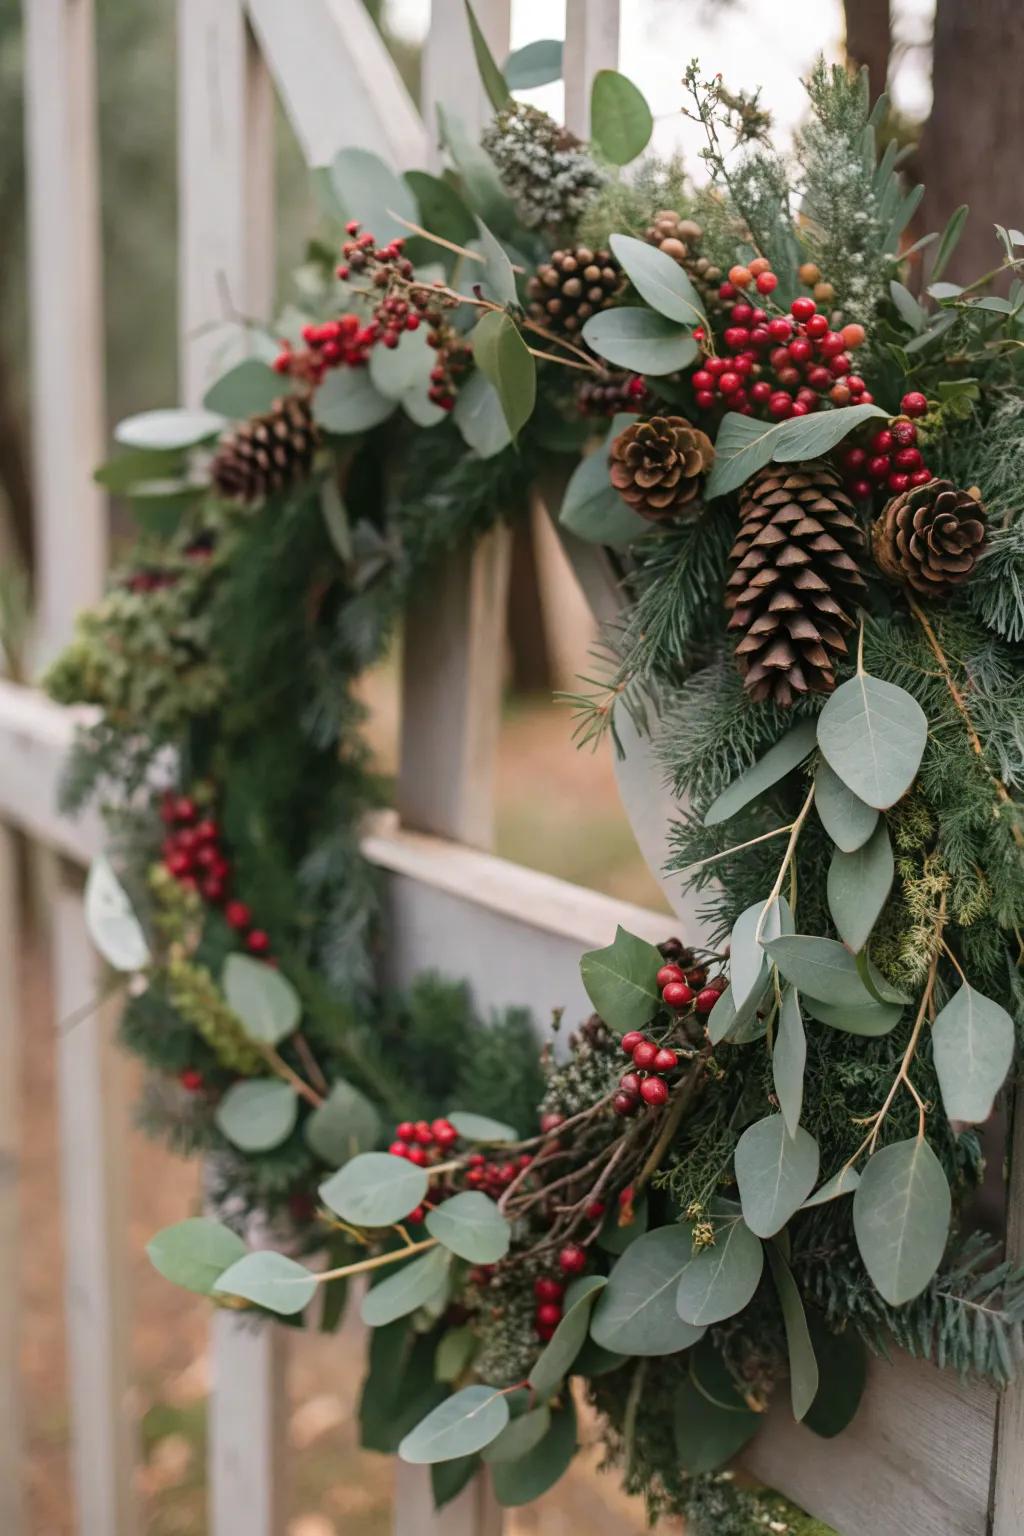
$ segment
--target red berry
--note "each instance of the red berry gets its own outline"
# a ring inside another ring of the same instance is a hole
[[[683,970],[677,965],[669,963],[663,966],[657,971],[656,982],[660,989],[671,982],[680,982],[685,979]]]
[[[433,1127],[436,1141],[443,1148],[447,1148],[453,1145],[458,1138],[458,1132],[448,1121],[438,1120],[433,1123]]]
[[[714,385],[714,375],[705,368],[701,368],[693,372],[691,376],[691,383],[694,389],[699,391],[704,390],[713,389]]]
[[[704,366],[706,371],[716,377],[725,371],[728,366],[727,360],[719,356],[712,356],[707,359]]]
[[[788,363],[777,370],[777,380],[786,392],[800,383],[800,370]]]
[[[788,354],[794,363],[804,363],[811,358],[813,350],[812,344],[806,337],[797,337],[788,344]]]
[[[179,879],[190,872],[192,868],[192,860],[188,853],[181,851],[177,851],[170,854],[166,860],[166,866],[172,876]]]
[[[864,380],[859,375],[853,374],[849,374],[846,378],[846,383],[852,395],[857,396],[861,395],[864,391],[866,387]]]
[[[894,472],[889,475],[887,481],[887,489],[894,495],[900,494],[908,489],[910,482],[910,477],[907,473]]]
[[[733,395],[740,387],[742,382],[740,377],[735,371],[729,370],[721,375],[719,382],[719,387],[723,395]]]
[[[750,349],[760,349],[769,345],[772,340],[768,326],[756,325],[751,330],[749,334],[749,341]]]
[[[747,346],[749,333],[746,327],[733,326],[726,328],[724,335],[725,345],[732,351],[738,351]]]
[[[564,1293],[564,1285],[555,1278],[543,1276],[535,1280],[533,1290],[535,1298],[541,1302],[557,1302],[561,1300]]]
[[[928,407],[927,399],[924,394],[918,391],[911,391],[903,396],[900,403],[903,414],[912,418],[918,418],[923,416],[927,413]]]
[[[893,448],[894,442],[892,433],[887,429],[881,429],[872,436],[871,443],[871,449],[874,454],[889,454]]]
[[[592,1200],[585,1208],[585,1216],[590,1220],[594,1222],[600,1221],[604,1216],[606,1208],[604,1202],[597,1200]]]
[[[890,432],[895,443],[901,448],[912,446],[917,442],[917,429],[913,422],[903,419],[896,419],[890,423]]]
[[[222,902],[226,894],[226,885],[224,879],[216,875],[210,875],[200,882],[200,890],[203,897],[208,903],[216,905]]]
[[[238,900],[233,900],[226,903],[224,916],[229,926],[237,930],[247,929],[251,921],[251,910],[245,902]]]
[[[922,467],[910,476],[910,481],[911,485],[917,486],[925,484],[932,478],[932,471],[926,467]]]
[[[626,1055],[631,1056],[638,1045],[644,1040],[644,1036],[640,1031],[632,1030],[624,1034],[621,1039],[621,1047]]]
[[[666,1103],[669,1097],[669,1088],[662,1077],[648,1077],[641,1086],[641,1096],[647,1105],[653,1107],[658,1107]]]
[[[662,1047],[658,1052],[653,1064],[653,1071],[660,1073],[672,1072],[678,1065],[678,1057],[675,1051],[667,1047]]]
[[[559,1251],[558,1262],[563,1273],[570,1274],[580,1274],[587,1267],[587,1253],[583,1247],[575,1243],[568,1243]]]
[[[830,386],[832,382],[832,376],[829,369],[821,365],[818,365],[808,371],[807,376],[807,381],[809,385],[817,390],[822,390]]]
[[[684,982],[674,982],[663,988],[662,999],[670,1008],[683,1008],[692,1001],[694,994],[691,988]],[[649,1063],[638,1063],[638,1065],[649,1065]],[[634,1062],[637,1057],[634,1053]]]
[[[735,299],[737,292],[736,287],[730,282],[725,281],[720,284],[718,291],[718,297],[724,300]]]
[[[409,1148],[404,1140],[396,1140],[389,1145],[388,1151],[392,1155],[398,1157],[406,1158],[409,1152]]]
[[[885,455],[876,455],[869,459],[866,466],[866,473],[871,479],[882,480],[887,478],[890,468],[889,458]]]
[[[219,836],[219,828],[217,822],[210,818],[206,818],[197,823],[194,829],[194,836],[198,842],[215,842]]]
[[[263,929],[253,928],[246,937],[246,945],[251,953],[259,955],[265,954],[269,951],[270,945],[269,935]]]
[[[635,1066],[641,1069],[650,1069],[657,1054],[658,1047],[650,1040],[642,1039],[633,1052],[633,1061]]]
[[[418,1143],[423,1146],[432,1146],[435,1140],[434,1133],[429,1123],[424,1120],[416,1123],[415,1128],[415,1138]]]
[[[715,987],[704,987],[697,996],[695,1005],[697,1013],[706,1014],[713,1009],[721,994]]]
[[[555,1331],[555,1327],[542,1324],[538,1322],[535,1325],[536,1334],[542,1343],[547,1343],[552,1338]]]
[[[777,316],[769,321],[766,328],[769,336],[774,340],[784,342],[788,340],[792,334],[793,329],[792,322],[786,317]]]
[[[622,1117],[628,1117],[635,1113],[639,1105],[638,1095],[619,1089],[612,1098],[612,1106],[615,1113]]]
[[[847,487],[850,493],[855,499],[866,500],[872,496],[872,487],[869,481],[863,479],[859,479],[850,483]]]
[[[810,408],[806,401],[796,400],[792,406],[790,415],[800,417],[809,413]]]
[[[198,813],[195,801],[186,796],[180,796],[175,799],[173,807],[174,821],[185,824],[194,822]]]
[[[417,1225],[424,1221],[426,1213],[424,1205],[418,1205],[408,1215],[406,1219],[410,1224]]]
[[[753,307],[744,301],[733,305],[730,316],[734,326],[748,327],[753,318],[754,312]]]
[[[710,390],[698,390],[695,395],[695,402],[698,408],[704,410],[711,409],[715,403],[715,394]]]
[[[641,1080],[636,1072],[627,1072],[620,1078],[620,1090],[634,1094],[639,1093]]]
[[[184,1089],[191,1093],[198,1092],[203,1086],[203,1078],[201,1072],[193,1068],[186,1068],[179,1075],[179,1082]]]
[[[791,302],[790,311],[794,318],[801,321],[808,321],[816,312],[817,307],[815,301],[808,297],[798,297]]]
[[[425,1150],[422,1146],[414,1145],[408,1148],[406,1155],[408,1160],[416,1166],[423,1167],[427,1165],[427,1155]]]
[[[829,324],[826,316],[813,313],[807,321],[805,327],[807,336],[814,340],[824,337],[829,332]]]
[[[411,1141],[415,1133],[415,1127],[413,1122],[406,1120],[399,1123],[396,1129],[396,1136],[401,1139],[407,1141]]]
[[[564,1123],[565,1115],[555,1111],[548,1111],[541,1116],[540,1125],[542,1132],[548,1134],[554,1131]]]
[[[554,1302],[541,1303],[536,1310],[536,1320],[538,1327],[554,1329],[562,1319],[562,1309],[560,1305]]]
[[[829,331],[818,340],[818,349],[823,357],[836,357],[846,349],[841,332]]]
[[[791,397],[784,392],[779,392],[772,395],[768,403],[769,414],[778,419],[785,419],[791,415],[793,403]]]
[[[844,375],[848,374],[851,368],[851,364],[848,354],[842,353],[832,358],[829,364],[829,371],[835,378],[840,378]]]
[[[766,380],[758,380],[750,387],[750,395],[751,399],[758,403],[763,403],[769,399],[772,393],[771,386]]]
[[[921,468],[923,461],[922,454],[918,448],[913,447],[899,449],[893,456],[892,461],[897,470],[909,472]]]
[[[776,275],[768,270],[759,274],[756,279],[756,287],[758,292],[765,295],[769,294],[774,291],[778,283],[778,279]]]

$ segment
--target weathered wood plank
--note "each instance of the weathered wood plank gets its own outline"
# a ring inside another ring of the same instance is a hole
[[[289,1332],[275,1324],[254,1326],[252,1319],[227,1311],[218,1311],[210,1327],[213,1360],[209,1417],[211,1482],[209,1504],[211,1536],[280,1536],[286,1525],[286,1378]]]
[[[596,72],[603,68],[617,68],[619,53],[620,0],[566,0],[566,32],[564,62],[565,96],[565,123],[571,130],[584,138],[589,137],[589,103],[591,83]]]
[[[76,722],[91,719],[91,711],[66,709],[33,690],[0,678],[0,818],[26,832],[31,838],[85,866],[102,846],[102,827],[95,811],[73,821],[61,815],[58,809],[58,792],[63,766],[73,738]]]
[[[33,456],[37,565],[35,588],[38,660],[49,661],[69,638],[76,613],[100,595],[107,558],[107,498],[92,480],[92,471],[102,456],[105,436],[101,238],[96,107],[93,0],[34,0],[24,7]]]
[[[293,128],[309,165],[327,165],[341,147],[367,148],[401,169],[422,168],[427,154],[427,136],[423,122],[362,0],[302,0],[301,7],[280,4],[280,0],[247,0],[248,12]]]
[[[8,1536],[21,1536],[25,1530],[22,1474],[23,1462],[20,1362],[21,1272],[19,1193],[20,1135],[22,1125],[19,973],[22,937],[17,884],[17,841],[11,828],[0,821],[0,1065],[0,1292],[5,1300],[0,1315],[0,1529]]]
[[[85,927],[80,878],[55,857],[47,860],[57,1042],[57,1073],[65,1268],[65,1309],[69,1364],[73,1480],[78,1531],[84,1536],[129,1536],[137,1527],[134,1492],[135,1430],[129,1399],[128,1350],[131,1332],[126,1296],[124,1150],[129,1136],[123,1058],[112,1040],[117,1010],[103,1005],[75,1024],[64,1023],[99,996],[106,981]]]
[[[1024,1527],[1024,1381],[1018,1379],[1001,1395],[997,1404],[993,1442],[992,1496],[989,1536],[1019,1536]],[[1018,1078],[1012,1096],[1006,1218],[1007,1225],[1006,1242],[1007,1257],[1019,1265],[1024,1262],[1024,1084]]]

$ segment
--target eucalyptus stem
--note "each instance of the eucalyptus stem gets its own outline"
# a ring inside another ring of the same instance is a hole
[[[813,804],[815,788],[813,782],[798,814],[791,826],[789,839],[777,877],[762,909],[755,933],[755,944],[760,943],[769,907],[779,898],[787,870],[794,856],[800,833]]]
[[[316,1283],[323,1283],[379,1268],[406,1258],[415,1253],[419,1253],[437,1246],[438,1239],[431,1237],[379,1255],[315,1275]]]

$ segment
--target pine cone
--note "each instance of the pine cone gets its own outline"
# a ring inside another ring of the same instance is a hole
[[[667,520],[679,515],[697,498],[703,479],[713,463],[715,449],[707,435],[680,416],[656,417],[632,424],[615,438],[610,449],[610,482],[627,503],[639,514],[653,521]]]
[[[222,441],[211,464],[211,481],[222,497],[247,503],[284,489],[309,475],[319,436],[308,397],[291,395],[277,400],[269,412],[251,418]]]
[[[770,700],[786,708],[797,694],[831,691],[835,685],[835,663],[848,650],[844,636],[854,625],[853,611],[866,587],[857,561],[866,541],[837,471],[821,460],[790,466],[767,466],[743,487],[740,498],[741,524],[729,558],[733,568],[726,587],[726,606],[731,612],[728,628],[741,636],[735,651],[748,694],[756,701]]]
[[[652,224],[644,231],[644,239],[670,257],[685,270],[699,292],[707,314],[712,316],[723,312],[726,306],[719,296],[718,290],[723,278],[723,272],[701,253],[703,229],[696,221],[682,216],[674,210],[664,209],[655,213]]]
[[[948,480],[934,479],[891,498],[872,527],[872,547],[875,561],[884,574],[926,598],[945,598],[970,575],[986,541],[986,513],[976,494],[957,488]]]
[[[568,250],[556,250],[528,281],[527,289],[529,314],[535,321],[555,331],[575,334],[592,315],[610,306],[623,285],[623,275],[616,261],[607,250],[592,251],[586,246]]]

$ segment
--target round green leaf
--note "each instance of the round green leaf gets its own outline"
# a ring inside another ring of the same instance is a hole
[[[800,1209],[804,1210],[823,1204],[847,1194],[852,1194],[860,1181],[860,1173],[854,1168],[845,1166],[804,1201]]]
[[[716,825],[730,818],[782,779],[803,761],[816,746],[815,724],[811,721],[802,721],[790,730],[747,770],[729,784],[710,806],[704,817],[704,826]]]
[[[447,1249],[472,1264],[493,1264],[503,1258],[508,1250],[511,1233],[509,1224],[493,1200],[479,1191],[466,1191],[457,1194],[433,1208],[426,1217],[426,1229]]]
[[[301,1002],[292,984],[278,971],[259,960],[247,955],[231,954],[226,960],[222,975],[222,984],[228,1005],[237,1016],[249,1038],[264,1045],[275,1046],[294,1031],[301,1017]]]
[[[215,1119],[218,1128],[228,1141],[244,1152],[265,1151],[277,1146],[287,1139],[294,1128],[298,1113],[298,1098],[288,1083],[276,1078],[257,1078],[237,1081],[228,1089],[216,1108]]]
[[[872,834],[862,846],[849,854],[836,848],[831,861],[827,879],[827,894],[830,913],[842,940],[854,953],[863,949],[887,900],[895,874],[894,860],[885,818],[880,818]]]
[[[366,230],[372,232],[379,245],[397,238],[408,239],[410,230],[399,219],[415,222],[418,209],[412,190],[380,157],[370,151],[355,146],[338,151],[330,167],[331,184],[347,217],[359,220]]]
[[[464,1139],[472,1141],[503,1143],[519,1140],[519,1134],[515,1128],[503,1122],[468,1111],[454,1110],[449,1113],[448,1120]]]
[[[542,1439],[549,1429],[551,1421],[551,1411],[547,1404],[542,1405],[513,1418],[497,1438],[482,1452],[482,1459],[488,1463],[514,1461],[526,1454]]]
[[[765,948],[783,976],[796,987],[805,998],[825,999],[830,1007],[860,1008],[869,1006],[874,1000],[861,979],[855,958],[844,945],[833,940],[806,935],[787,934],[765,941]]]
[[[399,1443],[398,1454],[404,1461],[414,1464],[430,1464],[472,1454],[481,1450],[495,1440],[509,1422],[509,1409],[506,1397],[489,1385],[473,1385],[458,1391],[435,1408]]]
[[[819,1154],[816,1140],[802,1127],[797,1127],[795,1136],[790,1136],[782,1114],[773,1114],[748,1127],[740,1138],[735,1151],[735,1169],[744,1219],[754,1234],[766,1239],[781,1230],[811,1192],[818,1176]]]
[[[590,102],[591,136],[605,157],[614,165],[625,165],[640,155],[649,142],[653,128],[653,119],[645,97],[627,77],[615,70],[601,69],[593,77]]]
[[[619,927],[613,943],[605,948],[584,954],[580,964],[581,977],[588,996],[595,1009],[610,1028],[622,1031],[640,1028],[650,1021],[660,1004],[660,994],[656,980],[657,972],[664,961],[657,947]]]
[[[698,348],[689,330],[648,308],[625,306],[601,311],[590,318],[583,327],[582,336],[594,352],[619,367],[651,376],[660,376],[687,368],[696,359]]]
[[[598,1294],[607,1284],[603,1276],[587,1276],[567,1294],[564,1314],[554,1333],[535,1363],[529,1375],[530,1386],[538,1399],[545,1399],[553,1394],[573,1364],[586,1338],[592,1310]]]
[[[932,1030],[933,1057],[947,1117],[957,1124],[972,1124],[984,1122],[991,1113],[995,1096],[1009,1072],[1014,1050],[1014,1024],[1009,1014],[997,1003],[964,983],[939,1013]]]
[[[327,431],[341,435],[353,435],[369,430],[386,419],[394,409],[394,403],[376,389],[368,368],[342,367],[330,370],[313,396],[313,412],[317,423]]]
[[[866,674],[858,674],[841,685],[827,700],[818,721],[818,741],[826,760],[843,783],[866,804],[880,810],[887,809],[902,797],[916,777],[927,739],[927,718],[917,701],[902,688]]]
[[[514,439],[533,412],[536,395],[536,369],[534,360],[524,341],[516,324],[508,314],[492,310],[484,314],[475,327],[470,336],[476,364],[497,392],[511,434]]]
[[[437,1381],[449,1384],[454,1383],[469,1366],[477,1350],[477,1337],[472,1327],[467,1324],[447,1329],[438,1342],[434,1360],[434,1376]]]
[[[356,1157],[319,1186],[319,1196],[331,1210],[353,1225],[365,1227],[389,1226],[403,1219],[425,1198],[429,1182],[427,1172],[402,1158],[387,1153],[369,1152]]]
[[[783,1314],[789,1359],[791,1401],[794,1417],[800,1422],[809,1410],[819,1389],[819,1370],[800,1293],[792,1273],[781,1252],[777,1242],[772,1242],[768,1247],[769,1262]]]
[[[862,846],[871,835],[878,820],[879,813],[872,807],[867,805],[848,789],[825,761],[820,759],[815,775],[815,806],[822,824],[832,841],[844,852],[851,853]]]
[[[802,1002],[804,1010],[813,1018],[831,1027],[853,1034],[871,1037],[879,1037],[891,1032],[903,1015],[903,1005],[898,1004],[869,1002],[860,1006],[826,1004],[816,999],[804,996]]]
[[[102,854],[93,859],[86,881],[84,895],[84,914],[87,931],[98,951],[113,968],[121,972],[134,972],[146,967],[151,957],[150,948],[126,892],[116,876],[108,859]]]
[[[713,1472],[731,1460],[754,1435],[761,1423],[761,1416],[748,1410],[744,1411],[721,1407],[708,1399],[689,1377],[684,1377],[676,1391],[673,1402],[673,1428],[679,1468],[691,1476]]]
[[[407,397],[415,394],[432,404],[427,398],[430,371],[437,365],[437,353],[427,344],[428,331],[422,325],[416,331],[403,331],[395,348],[377,346],[372,349],[369,365],[370,378],[379,393],[391,400],[404,403]]]
[[[315,1294],[318,1283],[316,1277],[301,1265],[282,1254],[266,1250],[247,1253],[220,1276],[213,1288],[213,1292],[238,1296],[283,1316],[293,1315],[303,1310]]]
[[[650,525],[624,501],[609,479],[608,454],[609,438],[602,448],[589,453],[581,459],[570,477],[559,514],[559,524],[586,542],[618,547],[629,543],[650,531]]]
[[[737,1212],[714,1219],[715,1239],[713,1244],[698,1249],[681,1273],[676,1294],[676,1305],[680,1318],[695,1326],[708,1326],[734,1316],[746,1307],[756,1291],[763,1268],[763,1250],[761,1242],[752,1233]]]
[[[940,1264],[949,1232],[951,1197],[945,1172],[927,1140],[912,1138],[882,1148],[869,1159],[854,1195],[853,1220],[858,1247],[870,1277],[885,1300],[895,1307],[915,1298],[926,1287]]]
[[[645,241],[617,233],[610,236],[611,249],[636,290],[650,307],[670,320],[686,326],[707,325],[700,298],[685,272],[673,259]]]
[[[512,442],[512,434],[498,393],[482,372],[474,371],[465,383],[460,384],[452,417],[459,431],[469,447],[483,459],[494,457]]]
[[[172,408],[147,411],[124,419],[114,429],[115,440],[131,448],[166,451],[193,447],[218,435],[228,424],[224,417],[209,411],[177,409]]]
[[[806,1039],[798,994],[794,988],[786,987],[782,995],[776,1036],[772,1053],[773,1082],[783,1118],[790,1136],[796,1134],[802,1107],[804,1076],[806,1061]]]
[[[575,1407],[570,1399],[552,1415],[551,1424],[543,1438],[531,1449],[514,1461],[502,1461],[492,1465],[492,1482],[496,1498],[503,1507],[518,1507],[535,1501],[554,1486],[569,1466],[577,1448]]]
[[[731,411],[724,416],[715,443],[716,454],[715,463],[705,488],[705,497],[709,499],[733,492],[755,473],[773,460],[780,463],[808,459],[829,453],[847,434],[867,419],[888,415],[883,409],[873,404],[864,404],[820,412],[771,425]]]
[[[820,1382],[818,1391],[802,1422],[821,1438],[833,1438],[849,1426],[857,1411],[867,1382],[868,1359],[866,1346],[852,1326],[837,1334],[828,1329],[820,1315],[812,1309],[807,1314],[807,1323],[819,1369]]]
[[[281,375],[262,361],[250,358],[237,364],[213,384],[204,397],[203,403],[207,410],[235,420],[267,412],[282,395],[288,393],[288,385]]]
[[[530,89],[556,81],[561,78],[563,67],[563,43],[556,39],[539,39],[513,51],[506,61],[503,72],[508,88],[513,91]]]
[[[362,1298],[360,1313],[362,1322],[369,1327],[383,1326],[409,1314],[428,1303],[441,1291],[445,1289],[451,1260],[447,1251],[441,1247],[430,1250],[367,1290]]]
[[[158,1232],[146,1246],[146,1253],[155,1269],[168,1280],[188,1290],[201,1294],[210,1294],[221,1275],[246,1254],[246,1244],[237,1234],[221,1223],[209,1218],[188,1218]]]
[[[326,1100],[306,1119],[304,1130],[308,1145],[328,1166],[339,1167],[357,1154],[372,1150],[380,1136],[380,1118],[373,1104],[357,1089],[343,1080],[334,1080]]]
[[[673,1224],[648,1233],[631,1244],[612,1269],[608,1284],[597,1302],[591,1326],[591,1336],[600,1345],[619,1354],[649,1356],[672,1354],[697,1342],[705,1330],[684,1322],[676,1310],[675,1299],[679,1278],[693,1256],[689,1228]]]

